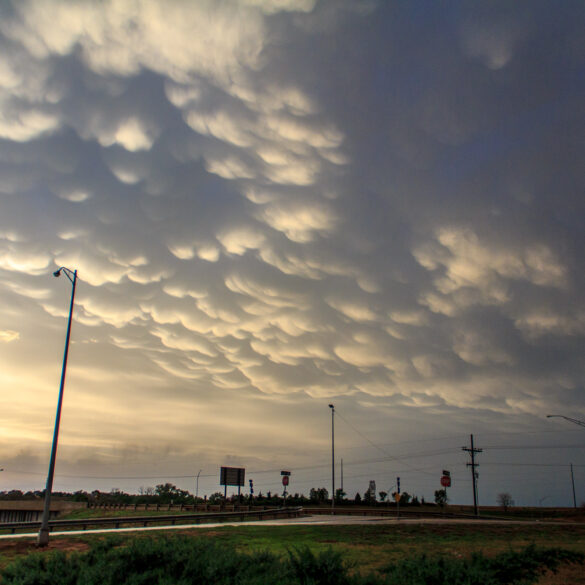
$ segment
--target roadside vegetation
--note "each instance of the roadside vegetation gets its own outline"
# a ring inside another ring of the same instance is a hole
[[[3,583],[28,585],[69,582],[47,577],[54,566],[62,560],[49,561],[53,554],[69,563],[95,563],[99,554],[105,554],[112,563],[122,562],[116,554],[141,554],[139,548],[160,547],[162,556],[169,554],[167,549],[175,542],[182,551],[205,551],[208,544],[212,547],[209,556],[219,559],[221,550],[242,558],[258,559],[259,550],[283,570],[281,564],[294,563],[295,556],[312,563],[330,563],[333,557],[343,561],[343,574],[354,580],[347,583],[363,583],[356,578],[374,575],[371,581],[362,581],[371,585],[396,581],[379,581],[397,572],[405,573],[425,564],[426,583],[441,585],[450,581],[431,580],[432,570],[442,575],[449,571],[478,571],[483,559],[506,558],[503,554],[514,553],[506,562],[530,563],[541,568],[561,561],[559,580],[538,581],[538,585],[585,584],[585,572],[582,566],[564,562],[581,558],[585,553],[585,525],[537,524],[409,524],[389,525],[380,524],[358,525],[282,526],[247,525],[180,530],[178,539],[162,537],[138,538],[131,533],[119,533],[111,536],[91,535],[52,537],[49,548],[39,553],[33,540],[16,539],[0,540],[0,570],[18,571],[7,574]],[[526,549],[540,552],[552,548],[566,552],[547,553],[549,561],[536,563],[534,554],[526,556]],[[132,583],[168,583],[156,580],[151,576],[150,580],[137,576]],[[484,574],[485,581],[462,581],[462,583],[497,583],[506,581],[490,581]],[[26,573],[44,575],[37,580],[25,580]],[[326,581],[291,581],[316,585]],[[287,583],[287,581],[261,581],[257,583]],[[215,583],[194,580],[193,583]]]
[[[421,555],[385,564],[374,571],[361,572],[355,563],[348,563],[341,551],[329,547],[316,553],[308,546],[290,547],[283,556],[269,551],[240,552],[211,539],[184,535],[141,537],[126,540],[116,537],[93,540],[88,551],[69,553],[58,551],[31,554],[15,561],[2,570],[2,583],[6,585],[39,585],[50,583],[65,585],[134,585],[142,584],[163,585],[191,585],[195,584],[218,585],[266,585],[270,584],[297,585],[443,585],[506,585],[535,583],[546,571],[554,571],[564,564],[583,563],[584,555],[578,552],[554,548],[540,548],[532,546],[516,551],[511,550],[492,557],[477,553],[465,558]]]

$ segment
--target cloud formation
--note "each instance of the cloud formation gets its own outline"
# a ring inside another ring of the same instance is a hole
[[[547,2],[471,5],[455,2],[446,10],[400,3],[313,0],[158,2],[150,0],[79,2],[28,0],[4,4],[0,16],[0,325],[2,384],[18,384],[24,404],[50,403],[51,384],[38,381],[48,372],[55,379],[69,291],[48,278],[61,265],[79,270],[71,365],[71,417],[63,441],[80,456],[94,444],[110,455],[136,443],[175,445],[179,453],[190,453],[188,417],[208,419],[199,429],[203,444],[222,434],[215,456],[252,455],[259,442],[252,423],[245,425],[237,413],[246,411],[268,444],[280,445],[280,426],[268,420],[278,415],[297,427],[306,450],[328,439],[314,435],[315,407],[335,398],[366,422],[391,404],[407,419],[415,410],[423,427],[438,413],[467,434],[459,413],[465,408],[487,424],[534,420],[549,411],[584,412],[582,352],[585,330],[583,291],[583,177],[583,8],[573,1],[554,7]],[[22,442],[36,453],[50,422],[41,411],[25,416],[12,407],[7,450]],[[153,425],[172,419],[175,430],[151,437]],[[386,421],[372,422],[372,434],[385,436]],[[119,426],[99,427],[115,411]],[[36,372],[25,366],[33,355],[39,364]]]

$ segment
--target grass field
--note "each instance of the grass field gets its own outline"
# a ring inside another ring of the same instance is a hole
[[[585,553],[585,525],[525,524],[383,524],[319,526],[254,526],[203,528],[184,532],[197,539],[211,539],[222,547],[244,553],[265,551],[284,556],[291,550],[307,547],[316,553],[331,549],[342,554],[345,561],[361,573],[374,571],[389,563],[424,554],[449,558],[468,558],[475,552],[481,552],[488,556],[533,545],[540,547],[555,547]],[[27,555],[37,550],[32,540],[0,540],[0,567],[5,567],[10,561]],[[584,567],[566,566],[555,576],[550,576],[539,582],[544,585],[585,584]],[[49,550],[81,551],[88,549],[90,541],[102,536],[83,535],[68,537],[53,537]],[[121,543],[133,538],[129,533],[115,535]]]

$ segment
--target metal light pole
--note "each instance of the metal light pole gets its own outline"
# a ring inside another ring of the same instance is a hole
[[[329,404],[329,408],[331,409],[332,423],[332,514],[334,514],[335,492],[335,471],[334,438],[334,417],[335,409],[333,404]]]
[[[554,418],[552,417],[562,418],[577,425],[585,427],[585,421],[582,421],[561,415],[555,415],[547,415],[547,418]],[[570,464],[571,478],[572,485],[573,499],[574,507],[577,508],[576,500],[575,487],[573,469],[573,463]]]
[[[199,476],[202,470],[200,469],[198,473],[197,472],[196,483],[196,500],[198,497],[198,488]]]
[[[575,484],[573,470],[573,465],[571,462],[570,466],[571,478],[572,486],[572,490],[574,507],[576,510],[577,506],[576,499]]]
[[[73,271],[65,267],[61,267],[52,274],[56,277],[59,277],[62,271],[72,283],[72,288],[69,314],[65,345],[61,377],[55,423],[49,467],[45,491],[45,496],[43,514],[39,533],[37,543],[39,547],[47,546],[49,541],[49,528],[48,524],[50,515],[50,506],[58,441],[61,414],[69,346],[77,276],[77,270]]]

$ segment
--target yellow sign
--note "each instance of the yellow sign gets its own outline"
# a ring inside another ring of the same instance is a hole
[[[397,502],[399,502],[401,498],[401,495],[397,493],[394,494],[395,500]]]

